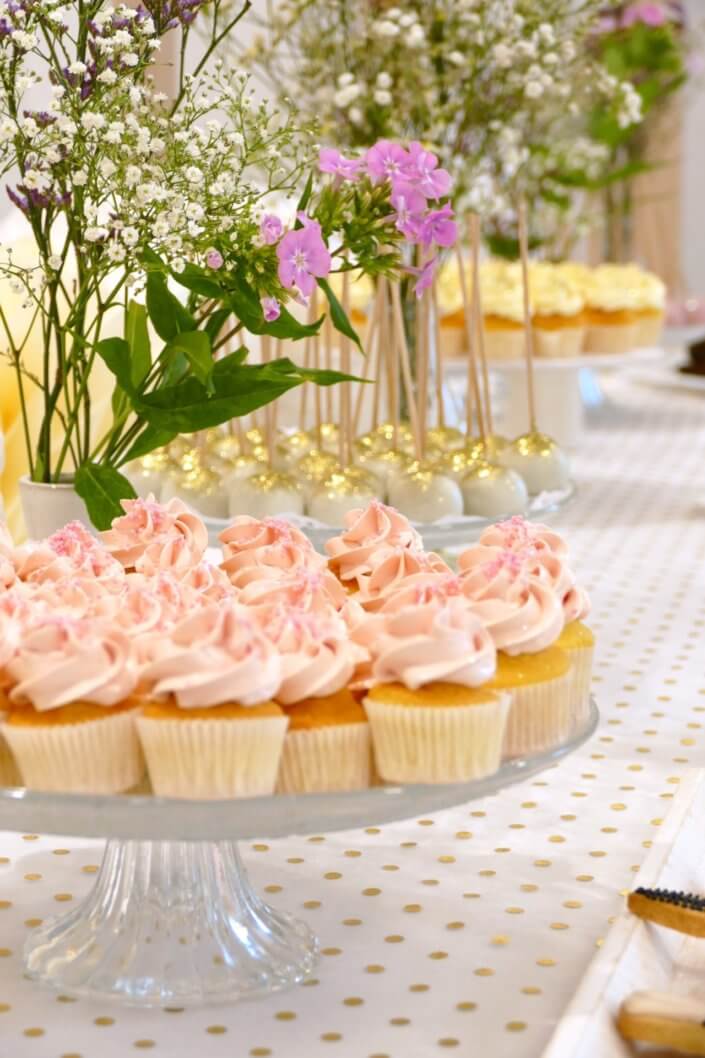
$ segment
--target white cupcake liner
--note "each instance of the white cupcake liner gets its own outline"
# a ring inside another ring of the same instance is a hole
[[[306,730],[289,731],[286,736],[280,763],[276,791],[283,794],[341,791],[363,789],[371,785],[371,773],[372,753],[369,723],[360,723],[333,725]]]
[[[138,710],[114,712],[106,708],[104,717],[73,723],[17,725],[2,723],[1,730],[17,763],[25,787],[44,791],[106,794],[123,792],[138,784],[144,773],[144,762],[135,726]]]
[[[585,340],[585,353],[623,354],[637,347],[638,328],[636,323],[618,324],[588,324]]]
[[[640,315],[636,324],[637,329],[636,344],[640,347],[647,347],[659,345],[662,337],[664,325],[664,313],[650,314]]]
[[[564,648],[571,659],[572,667],[571,672],[572,678],[571,701],[573,709],[573,726],[575,730],[581,729],[587,722],[590,710],[590,698],[594,651],[594,646],[585,646],[587,647]]]
[[[585,336],[585,326],[571,326],[567,325],[561,328],[553,329],[534,327],[536,355],[542,358],[574,358],[579,356],[582,352]]]
[[[484,339],[486,354],[489,360],[514,360],[524,357],[525,339],[523,328],[517,329],[513,328],[489,329],[485,325],[484,330]]]
[[[464,358],[467,354],[467,346],[466,335],[464,327],[459,327],[455,325],[444,325],[441,320],[440,338],[442,346],[444,358],[451,359]]]
[[[371,725],[375,762],[378,773],[384,781],[396,783],[452,783],[479,779],[494,773],[499,768],[504,733],[510,702],[509,694],[497,694],[497,700],[470,706],[411,706],[383,703],[366,698],[363,703]]]
[[[193,719],[138,717],[137,727],[154,793],[158,795],[197,799],[222,799],[268,795],[273,794],[288,721],[284,715],[262,717]]]
[[[574,726],[572,694],[573,681],[572,670],[561,677],[511,689],[512,701],[505,734],[503,756],[509,760],[550,749],[569,738]]]

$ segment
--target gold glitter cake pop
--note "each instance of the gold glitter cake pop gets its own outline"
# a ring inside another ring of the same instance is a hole
[[[234,484],[229,493],[229,513],[231,517],[246,514],[256,518],[262,518],[286,514],[303,514],[304,504],[303,489],[300,483],[291,475],[265,468],[260,472]]]
[[[174,468],[164,481],[161,498],[164,503],[173,497],[178,497],[199,513],[207,517],[222,518],[227,517],[228,511],[227,493],[218,474],[197,464],[189,469]]]
[[[164,448],[159,448],[139,459],[134,461],[126,468],[126,475],[139,496],[145,497],[152,493],[156,499],[160,499],[164,480],[172,464],[168,450]]]
[[[296,478],[301,481],[306,496],[310,498],[315,488],[330,476],[340,466],[334,453],[312,449],[303,455],[296,465],[295,474]]]
[[[469,470],[460,482],[466,514],[490,518],[496,518],[525,513],[528,506],[528,493],[523,478],[513,470],[479,459]]]
[[[275,450],[277,461],[283,465],[291,466],[297,463],[303,455],[307,453],[315,447],[314,443],[308,433],[302,430],[287,434],[280,434]]]
[[[564,490],[570,483],[570,462],[566,453],[549,436],[534,430],[518,437],[498,455],[501,464],[517,472],[522,476],[531,495],[545,491]]]
[[[426,449],[440,449],[445,450],[462,448],[465,443],[465,435],[458,429],[452,426],[438,425],[427,430],[426,437]]]
[[[382,492],[382,485],[374,475],[359,467],[348,467],[335,470],[315,489],[308,506],[309,515],[322,523],[335,527],[342,526],[345,513],[349,511],[366,505],[371,499],[379,498]]]
[[[388,489],[389,501],[411,520],[420,523],[431,523],[443,517],[462,515],[463,511],[463,500],[459,485],[451,477],[437,472],[432,463],[417,460],[412,462],[406,472],[390,480]]]

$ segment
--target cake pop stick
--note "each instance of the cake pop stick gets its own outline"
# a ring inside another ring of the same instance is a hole
[[[491,404],[491,394],[488,365],[485,346],[480,275],[480,260],[481,222],[478,214],[470,214],[469,226],[473,267],[473,299],[474,319],[473,324],[477,342],[476,348],[479,355],[484,403],[484,424],[485,428],[484,437],[492,437],[494,432]]]
[[[425,458],[426,444],[428,398],[429,341],[429,332],[430,318],[428,293],[426,291],[417,302],[417,347],[416,352],[419,431],[421,446],[421,458]]]
[[[410,424],[414,441],[415,451],[417,459],[421,459],[423,450],[420,432],[419,418],[415,399],[409,351],[405,333],[398,286],[390,283],[392,306],[393,340],[399,343],[402,376],[407,404],[409,411]]]
[[[382,280],[379,281],[366,334],[363,342],[365,353],[363,364],[362,377],[365,381],[370,377],[370,373],[376,360],[379,345],[378,338],[380,317],[382,309],[381,286]],[[352,424],[353,437],[358,434],[363,403],[366,391],[369,387],[363,384],[359,384]],[[372,385],[376,390],[376,381]],[[374,373],[372,379],[377,379]]]
[[[380,421],[380,410],[382,387],[382,372],[386,351],[385,346],[387,335],[387,282],[386,278],[380,278],[378,292],[380,300],[378,332],[377,337],[377,352],[375,370],[375,387],[373,404],[372,427],[377,428]]]
[[[273,467],[273,459],[275,438],[274,434],[275,430],[274,417],[274,402],[270,402],[265,408],[265,441],[267,453],[267,462],[270,469]],[[262,364],[268,364],[271,359],[271,338],[267,335],[262,335],[261,340]]]
[[[329,313],[325,319],[323,326],[324,366],[326,370],[332,370],[333,364],[333,329]],[[334,394],[333,387],[326,387],[325,394],[326,421],[330,422],[334,421]]]
[[[339,387],[340,393],[339,457],[341,465],[346,466],[351,462],[352,450],[351,423],[351,404],[350,383],[344,382]],[[351,358],[350,340],[345,336],[341,334],[341,359],[340,366],[342,373],[350,374]],[[342,303],[345,314],[349,317],[350,303],[349,274],[346,270],[343,275]]]
[[[459,245],[456,249],[456,257],[463,308],[464,326],[468,351],[467,369],[466,404],[467,408],[466,417],[466,436],[469,440],[472,435],[472,411],[474,406],[479,431],[482,436],[486,434],[477,369],[475,333],[473,324],[475,310],[468,294],[465,268],[461,250]]]
[[[526,200],[522,197],[519,203],[518,214],[518,228],[522,277],[525,339],[526,373],[529,420],[531,432],[537,432],[536,422],[533,361],[534,351],[534,339],[531,315],[528,264],[528,233]]]
[[[322,395],[320,386],[314,386],[314,401],[315,423],[317,442],[317,446],[320,450],[322,446],[322,424],[323,420],[322,407]],[[320,340],[319,335],[315,335],[312,340],[313,342],[313,365],[315,370],[320,370]],[[311,299],[312,312],[315,320],[317,315],[318,301],[317,288],[315,288]]]

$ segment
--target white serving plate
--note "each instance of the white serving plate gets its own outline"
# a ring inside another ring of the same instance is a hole
[[[705,940],[687,936],[650,924],[628,913],[626,908],[608,935],[606,942],[592,962],[578,990],[558,1025],[542,1058],[633,1058],[638,1053],[631,1044],[621,1038],[615,1027],[615,1019],[622,1001],[633,992],[639,990],[666,991],[701,998],[705,1017]],[[705,770],[691,770],[685,777],[645,862],[634,881],[633,887],[665,888],[690,892],[705,892]]]

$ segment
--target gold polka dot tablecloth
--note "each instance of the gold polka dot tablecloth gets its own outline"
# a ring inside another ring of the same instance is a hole
[[[101,854],[100,843],[17,834],[0,834],[0,1058],[124,1058],[144,1051],[172,1058],[424,1058],[451,1053],[482,1058],[537,1058],[612,920],[687,768],[705,765],[705,512],[697,503],[705,497],[705,405],[696,398],[617,386],[618,411],[589,433],[578,467],[579,498],[554,522],[569,538],[574,565],[591,592],[598,649],[594,689],[603,718],[594,740],[558,767],[493,797],[429,817],[367,830],[249,844],[243,850],[253,883],[272,903],[304,918],[320,936],[322,954],[315,978],[289,992],[238,1006],[191,1010],[140,1011],[43,992],[22,977],[21,950],[29,930],[52,915],[69,911],[89,889]]]

